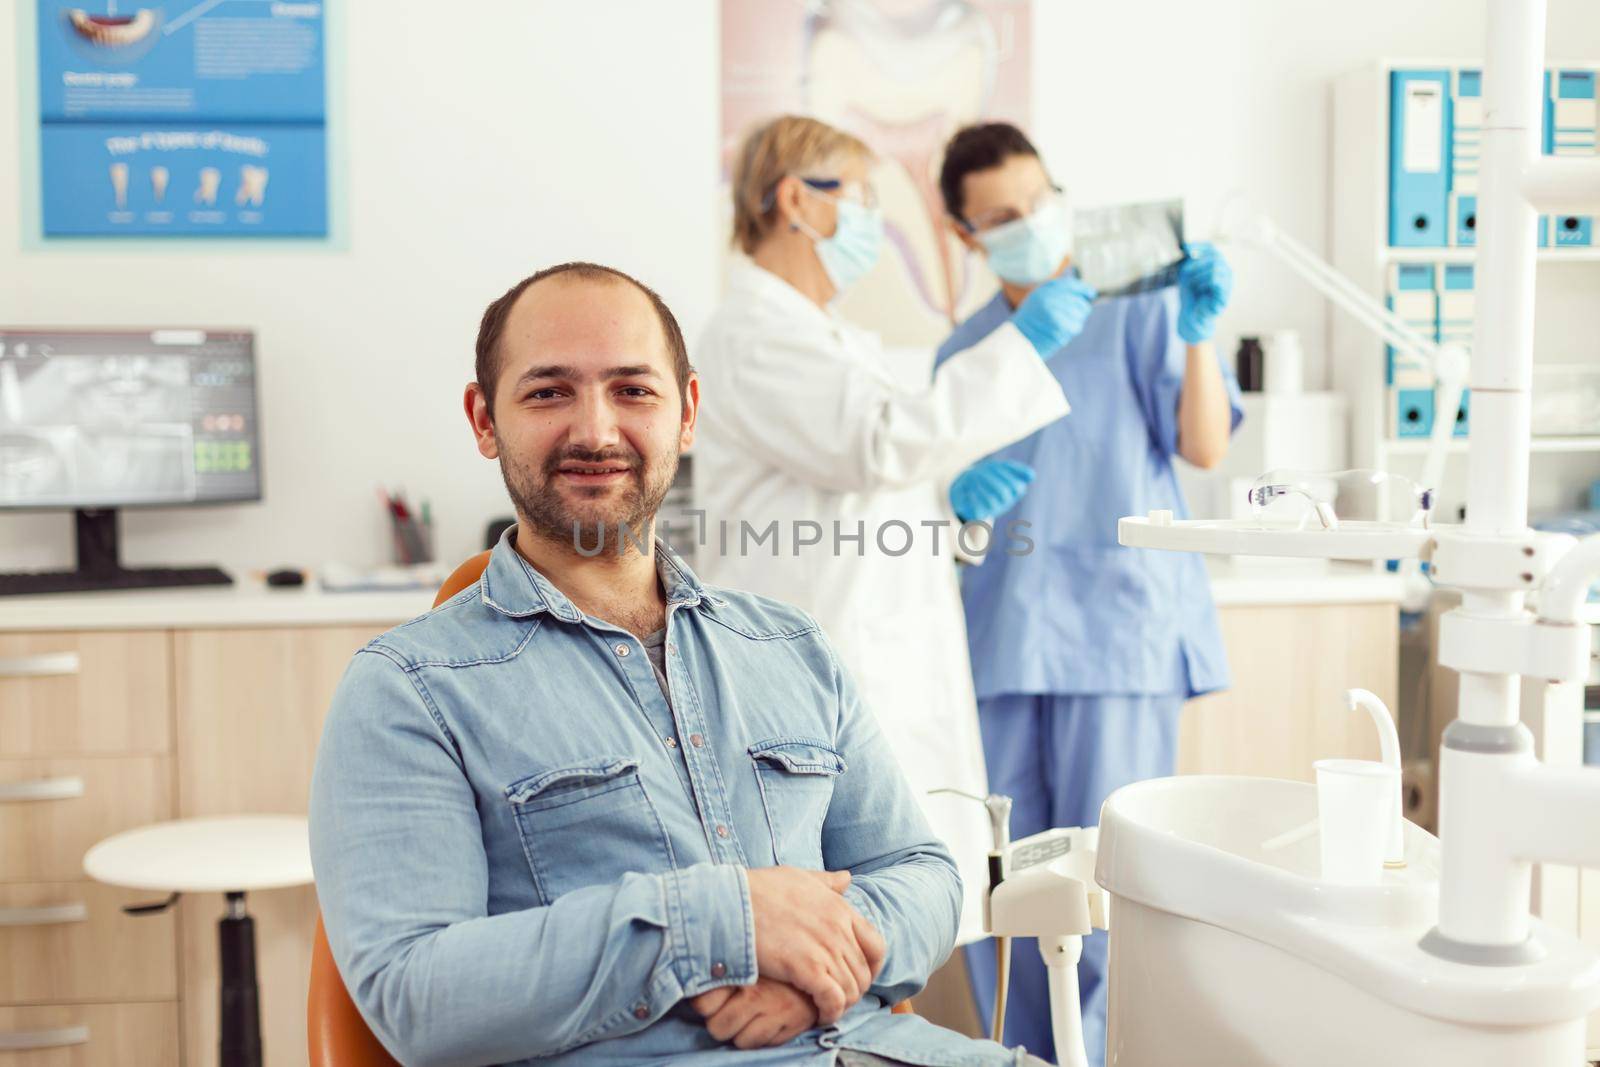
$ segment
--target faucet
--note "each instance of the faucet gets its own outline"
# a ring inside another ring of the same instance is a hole
[[[1394,720],[1386,706],[1376,694],[1364,689],[1354,688],[1347,691],[1347,701],[1350,711],[1365,710],[1369,714],[1378,733],[1380,742],[1381,762],[1393,769],[1395,780],[1391,826],[1385,853],[1385,867],[1391,868],[1404,867],[1404,821],[1401,778],[1401,752]]]

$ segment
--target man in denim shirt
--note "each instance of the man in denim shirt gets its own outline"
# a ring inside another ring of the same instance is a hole
[[[707,587],[652,535],[654,515],[693,436],[699,393],[676,321],[654,293],[623,273],[587,264],[565,264],[521,282],[485,312],[465,403],[481,455],[498,460],[519,520],[496,547],[482,580],[432,612],[381,636],[356,655],[334,700],[318,756],[311,801],[312,853],[330,945],[352,995],[381,1041],[405,1064],[589,1063],[1012,1064],[1032,1058],[888,1010],[918,990],[953,948],[961,890],[952,856],[930,832],[885,740],[814,622],[801,611],[759,596]]]

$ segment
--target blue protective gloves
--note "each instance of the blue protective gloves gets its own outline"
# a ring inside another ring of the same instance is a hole
[[[949,500],[958,518],[964,523],[991,519],[1007,511],[1019,501],[1036,475],[1031,467],[1015,461],[987,459],[974,464],[955,478],[949,490]]]
[[[1095,289],[1076,277],[1064,275],[1049,280],[1035,288],[1024,300],[1010,319],[1030,342],[1041,357],[1047,360],[1053,356],[1082,330],[1089,316],[1096,293]]]
[[[1189,344],[1199,344],[1212,338],[1216,320],[1227,303],[1233,287],[1233,273],[1226,261],[1212,244],[1203,242],[1183,246],[1189,257],[1179,268],[1180,308],[1177,330],[1181,338]]]

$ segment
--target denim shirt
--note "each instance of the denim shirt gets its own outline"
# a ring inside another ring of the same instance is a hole
[[[386,633],[356,654],[335,696],[317,758],[311,797],[311,839],[318,894],[334,956],[354,1000],[382,1043],[406,1065],[559,1064],[830,1064],[841,1047],[926,1065],[1018,1064],[1020,1053],[958,1035],[887,1007],[917,991],[953,948],[962,889],[951,855],[930,831],[885,739],[811,617],[758,595],[704,587],[679,558],[657,544],[658,569],[667,601],[668,704],[640,640],[625,630],[584,614],[513,549],[514,528],[496,547],[483,579],[430,613]],[[870,992],[835,1025],[811,1029],[780,1048],[740,1053],[714,1040],[685,998],[757,979],[755,935],[745,868],[781,865],[853,872],[846,898],[888,941],[887,961]]]

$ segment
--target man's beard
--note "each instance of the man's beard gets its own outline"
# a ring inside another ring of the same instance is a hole
[[[649,526],[671,486],[680,463],[677,451],[666,453],[648,466],[640,455],[628,446],[599,451],[568,446],[547,456],[540,471],[516,459],[498,438],[502,477],[519,516],[541,540],[573,548],[593,557],[604,547],[619,555],[627,540],[619,531],[625,526],[636,544],[645,544]],[[577,489],[581,501],[573,506],[556,486],[559,466],[567,462],[626,465],[631,473],[619,492],[615,486],[600,487],[587,502],[583,499],[590,490]]]

